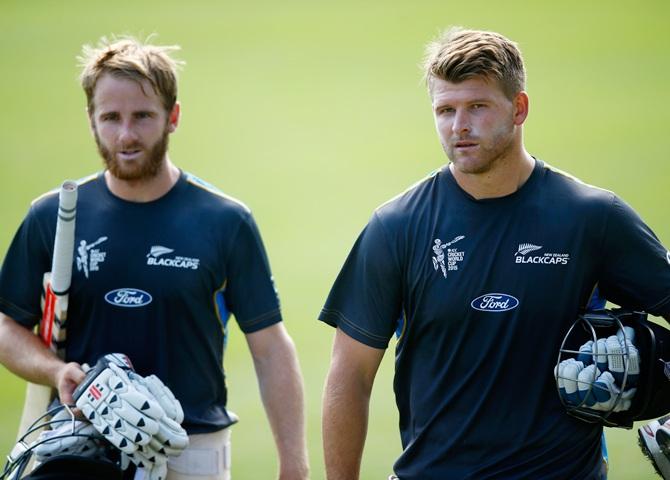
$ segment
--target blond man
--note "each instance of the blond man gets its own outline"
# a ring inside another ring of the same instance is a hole
[[[526,152],[521,134],[531,103],[525,89],[525,67],[517,44],[495,32],[453,29],[427,47],[425,73],[437,134],[450,163],[376,210],[343,265],[319,318],[337,329],[324,397],[323,436],[328,480],[358,479],[366,434],[369,398],[378,366],[391,338],[396,334],[394,384],[403,452],[394,465],[395,479],[408,480],[478,479],[495,478],[590,479],[602,476],[601,427],[569,417],[559,399],[552,374],[560,341],[597,285],[606,299],[670,318],[670,255],[640,218],[613,193],[588,186],[556,170]],[[440,257],[436,259],[434,245],[449,244]]]
[[[81,81],[86,97],[90,127],[105,169],[80,181],[75,243],[85,248],[75,258],[69,304],[68,337],[65,362],[50,353],[30,331],[40,317],[39,293],[42,273],[49,269],[57,200],[53,192],[39,198],[31,206],[7,254],[0,277],[0,361],[20,377],[57,388],[61,402],[71,404],[74,388],[85,378],[80,364],[94,364],[97,358],[109,352],[127,353],[140,375],[156,374],[174,393],[184,409],[184,427],[190,435],[190,447],[180,456],[168,460],[168,479],[230,479],[230,427],[237,419],[227,408],[227,388],[224,380],[223,357],[228,318],[232,313],[245,336],[255,364],[263,402],[278,450],[279,479],[302,479],[308,476],[305,441],[302,381],[294,345],[284,327],[266,253],[250,210],[243,204],[174,165],[168,154],[168,141],[179,125],[181,107],[177,99],[177,62],[171,55],[178,47],[152,45],[128,37],[83,48]]]

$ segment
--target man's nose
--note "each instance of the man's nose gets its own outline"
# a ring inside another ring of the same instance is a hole
[[[124,122],[121,126],[119,133],[119,142],[123,144],[129,144],[134,142],[138,140],[138,136],[132,123],[133,122]]]
[[[453,121],[452,125],[452,129],[453,133],[459,136],[463,135],[465,133],[469,133],[471,129],[470,121],[469,116],[467,112],[461,111],[456,111]]]

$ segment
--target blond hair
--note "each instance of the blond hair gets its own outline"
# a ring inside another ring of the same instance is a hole
[[[427,45],[423,65],[424,74],[428,87],[432,89],[432,78],[439,78],[446,81],[457,83],[475,77],[484,77],[498,82],[506,96],[511,99],[518,93],[525,89],[526,75],[522,55],[516,43],[495,32],[464,29],[460,27],[453,27],[445,32],[438,38]]]
[[[83,45],[82,54],[78,59],[82,68],[80,80],[87,98],[87,107],[90,115],[94,110],[94,104],[93,100],[96,84],[103,75],[108,73],[117,77],[126,78],[140,83],[144,80],[148,80],[156,94],[160,97],[165,108],[169,113],[173,108],[177,99],[177,69],[184,63],[171,57],[171,53],[180,49],[180,46],[157,46],[148,43],[149,39],[143,43],[131,36],[125,36],[109,40],[103,36],[96,47],[89,45]]]

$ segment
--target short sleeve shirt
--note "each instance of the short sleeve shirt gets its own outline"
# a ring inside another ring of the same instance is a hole
[[[610,192],[592,187],[537,161],[531,176],[517,192],[501,198],[476,200],[459,187],[447,166],[377,209],[353,247],[326,301],[320,319],[370,347],[384,349],[397,332],[395,386],[403,451],[393,470],[402,480],[460,478],[589,478],[599,467],[601,428],[568,417],[558,398],[552,374],[561,340],[598,285],[603,296],[621,305],[660,315],[670,313],[670,254],[631,208]]]
[[[108,191],[102,173],[79,181],[72,283],[69,294],[66,353],[66,360],[92,364],[103,354],[115,352],[127,353],[140,375],[156,374],[172,389],[185,411],[185,426],[190,433],[215,431],[231,423],[226,407],[227,393],[222,365],[228,318],[231,312],[244,333],[251,333],[281,321],[279,302],[260,234],[249,209],[244,205],[190,174],[182,173],[178,181],[166,195],[150,203],[125,202]],[[33,327],[40,319],[40,296],[43,274],[50,270],[57,211],[57,192],[50,192],[34,202],[8,250],[0,275],[0,310],[26,327]]]

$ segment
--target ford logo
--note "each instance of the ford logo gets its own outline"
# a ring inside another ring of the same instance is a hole
[[[105,301],[115,306],[132,308],[145,306],[152,302],[152,297],[149,293],[139,289],[127,288],[121,288],[108,292],[104,297]]]
[[[479,311],[490,312],[502,312],[514,309],[519,305],[519,300],[516,298],[510,295],[499,293],[489,293],[475,298],[471,303],[472,308]]]

